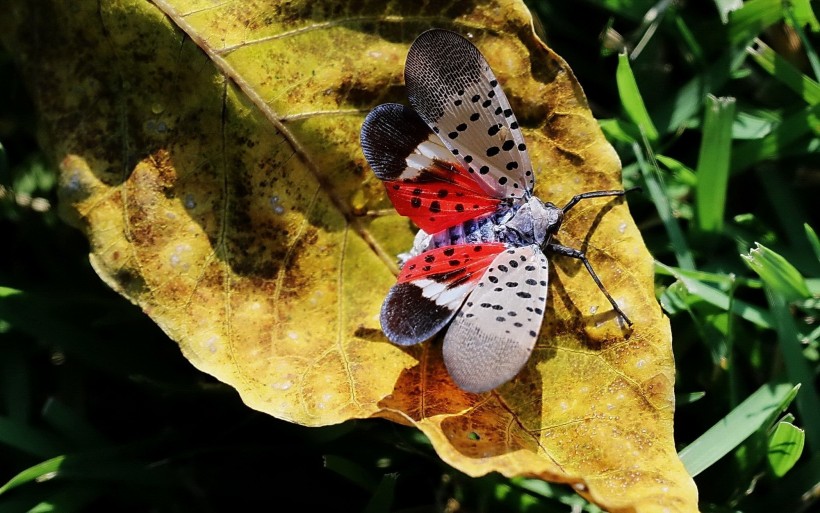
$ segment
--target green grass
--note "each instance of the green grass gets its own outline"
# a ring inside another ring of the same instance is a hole
[[[644,193],[629,196],[630,208],[656,261],[657,296],[672,324],[677,373],[675,434],[684,462],[699,486],[702,511],[753,513],[806,511],[811,489],[820,483],[820,326],[820,249],[817,201],[820,179],[820,60],[817,55],[819,25],[807,1],[747,0],[739,11],[727,0],[679,3],[650,0],[586,0],[581,13],[575,2],[531,1],[553,48],[569,62],[624,164],[624,185],[642,185]],[[353,422],[317,430],[294,426],[244,408],[234,391],[196,371],[153,323],[101,283],[88,264],[86,242],[56,216],[56,170],[37,146],[35,114],[9,56],[0,54],[0,421],[0,511],[235,511],[239,506],[272,509],[287,499],[307,507],[349,511],[440,511],[460,505],[462,511],[599,511],[566,487],[528,479],[470,478],[442,464],[420,433],[388,422]],[[599,35],[609,28],[608,42],[622,40],[625,48],[605,47]],[[796,51],[782,43],[786,32],[802,45]]]

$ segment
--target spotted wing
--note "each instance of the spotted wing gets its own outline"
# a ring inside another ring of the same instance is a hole
[[[548,275],[548,261],[537,245],[507,249],[498,255],[483,275],[464,305],[455,317],[444,338],[443,351],[445,365],[456,384],[464,390],[477,393],[491,390],[512,379],[526,363],[538,338],[546,303]]]
[[[489,196],[469,174],[467,164],[449,151],[412,109],[398,104],[384,104],[377,107],[367,116],[361,131],[361,144],[366,158],[377,177],[384,181],[388,195],[397,211],[402,215],[409,217],[426,232],[435,233],[468,220],[496,211],[500,203],[500,199]]]
[[[420,116],[441,139],[447,148],[459,156],[475,171],[474,175],[488,193],[496,197],[520,198],[529,197],[534,185],[534,177],[523,136],[506,96],[485,59],[473,44],[457,33],[439,29],[434,29],[423,33],[415,40],[408,53],[405,70],[405,78],[410,103]]]
[[[398,345],[412,345],[428,339],[440,331],[452,318],[463,302],[465,297],[474,289],[487,268],[506,248],[505,244],[495,243],[444,246],[428,251],[408,260],[403,267],[396,284],[390,290],[383,304],[380,319],[382,328],[389,340]]]

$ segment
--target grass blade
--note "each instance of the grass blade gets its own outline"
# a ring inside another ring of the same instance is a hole
[[[396,481],[399,475],[390,473],[383,476],[379,484],[367,505],[362,513],[390,513],[395,494]]]
[[[738,299],[733,299],[727,294],[688,276],[674,268],[656,261],[655,265],[657,272],[665,272],[676,278],[685,285],[688,292],[697,296],[709,303],[722,309],[731,312],[749,322],[763,328],[772,328],[774,320],[771,314],[767,311]]]
[[[732,138],[732,129],[735,107],[735,99],[729,97],[719,98],[709,95],[706,102],[704,127],[697,168],[696,206],[696,227],[703,233],[715,235],[722,232],[723,228]]]
[[[599,124],[608,140],[631,143],[639,139],[640,135],[637,127],[628,121],[616,118],[599,120]]]
[[[811,4],[811,0],[793,0],[784,6],[786,7],[789,20],[793,26],[802,28],[803,25],[809,25],[810,29],[814,32],[820,31],[820,23],[813,12]]]
[[[87,486],[83,487],[74,485],[63,487],[57,490],[47,492],[41,494],[42,501],[27,511],[27,513],[71,513],[77,511],[88,511],[90,504],[94,502],[100,496],[104,494],[106,490],[104,486]]]
[[[755,39],[754,45],[746,49],[756,63],[766,72],[800,96],[808,105],[814,105],[820,102],[820,83],[803,74],[789,62],[774,51],[760,39]]]
[[[129,459],[123,459],[122,448],[110,448],[72,455],[62,455],[54,457],[28,468],[14,476],[0,488],[0,495],[14,488],[33,482],[41,482],[57,479],[74,482],[97,483],[123,483],[131,485],[158,488],[167,487],[174,482],[171,478],[172,472],[168,466],[163,464],[152,464]]]
[[[30,425],[24,424],[0,417],[0,444],[5,444],[18,450],[41,458],[50,457],[65,451],[66,447],[63,440],[49,432],[31,427]]]
[[[83,417],[60,400],[53,398],[49,398],[44,406],[42,414],[43,418],[54,430],[68,440],[77,448],[91,448],[107,445],[107,443],[103,436]]]
[[[734,149],[730,166],[733,173],[739,172],[759,162],[780,157],[786,154],[787,147],[804,136],[820,132],[820,105],[814,105],[798,111],[788,116],[764,138],[747,141],[739,145]]]
[[[799,0],[791,4],[787,4],[786,8],[787,12],[787,20],[791,26],[797,33],[805,49],[806,55],[815,77],[815,80],[820,80],[820,59],[813,47],[812,43],[807,37],[803,28],[804,23],[810,25],[812,31],[816,32],[820,30],[820,24],[814,14],[809,0]]]
[[[711,92],[719,89],[726,84],[733,72],[740,68],[747,56],[745,52],[738,51],[736,52],[727,52],[715,58],[710,66],[672,94],[668,100],[653,111],[655,121],[660,133],[677,132],[694,116],[699,112],[704,97]]]
[[[802,454],[805,440],[805,432],[788,422],[779,422],[776,427],[769,440],[767,456],[768,464],[770,472],[776,477],[783,477],[794,465]]]
[[[770,288],[764,288],[774,318],[775,328],[778,334],[778,342],[785,366],[788,379],[796,383],[805,383],[806,385],[797,398],[796,403],[801,416],[801,420],[806,429],[807,440],[812,451],[820,451],[820,401],[816,389],[812,386],[814,382],[814,374],[809,367],[803,354],[798,331],[786,300],[779,294]]]
[[[649,140],[653,142],[658,139],[658,132],[650,117],[645,105],[629,63],[629,57],[623,52],[619,57],[618,65],[616,73],[616,80],[621,103],[628,118],[640,128]]]
[[[682,230],[672,211],[667,192],[657,165],[654,161],[651,169],[646,161],[640,147],[635,142],[632,146],[640,170],[650,196],[668,235],[679,267],[684,269],[695,270],[694,258],[689,248]],[[645,146],[651,158],[651,148],[647,140]]]
[[[816,233],[813,229],[808,223],[804,223],[804,230],[806,234],[807,239],[816,259],[820,262],[820,241]]]
[[[805,236],[805,232],[800,226],[804,220],[810,218],[810,213],[800,201],[794,201],[795,188],[769,169],[758,169],[756,174],[762,186],[762,190],[771,206],[771,213],[779,222],[784,238],[788,243],[788,247],[784,245],[782,253],[805,275],[820,274],[820,260],[814,259],[810,256],[813,252]]]
[[[14,476],[0,488],[0,495],[12,489],[27,483],[44,481],[56,476],[61,466],[66,458],[65,454],[47,460],[26,469]]]
[[[741,255],[742,259],[753,271],[759,275],[765,284],[782,295],[789,301],[794,301],[811,297],[805,280],[798,270],[779,254],[756,242],[756,247],[750,250],[749,255]]]
[[[677,406],[687,405],[695,402],[705,397],[706,393],[707,392],[701,391],[696,392],[676,394],[675,402]]]
[[[729,42],[733,45],[745,45],[770,26],[783,19],[785,13],[782,4],[782,0],[751,0],[746,2],[743,7],[729,13]]]
[[[686,47],[688,49],[692,59],[698,66],[702,66],[705,64],[706,60],[702,46],[698,43],[697,38],[687,25],[682,17],[675,17],[674,20],[676,27],[682,41]]]
[[[656,266],[656,273],[660,275],[673,276],[673,277],[684,276],[700,282],[714,283],[726,288],[733,286],[733,284],[749,288],[758,289],[762,288],[763,284],[760,280],[727,275],[725,274],[700,271],[685,270],[680,268],[674,269],[674,274],[668,271],[666,266],[662,267]]]
[[[694,477],[727,454],[759,429],[767,427],[791,402],[797,394],[799,387],[788,383],[764,385],[735,408],[727,415],[679,453],[680,458],[690,475]]]
[[[692,187],[696,186],[697,182],[697,177],[695,173],[692,169],[680,162],[674,159],[664,155],[659,154],[654,157],[659,162],[671,172],[677,181],[689,186]]]

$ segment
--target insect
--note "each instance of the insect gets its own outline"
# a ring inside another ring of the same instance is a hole
[[[390,341],[403,347],[420,343],[446,329],[443,345],[443,361],[456,385],[469,392],[486,392],[514,378],[526,363],[537,341],[546,306],[549,264],[545,254],[556,254],[579,259],[614,309],[628,325],[633,324],[603,286],[583,252],[551,242],[567,212],[582,199],[625,195],[624,190],[587,192],[575,196],[562,208],[533,196],[535,176],[520,127],[506,97],[484,57],[472,43],[455,32],[435,28],[419,35],[408,52],[405,69],[405,81],[411,108],[398,104],[381,104],[368,114],[361,131],[361,143],[365,157],[400,215],[408,216],[420,229],[410,252],[400,256],[402,267],[396,283],[388,292],[380,313],[381,327]]]

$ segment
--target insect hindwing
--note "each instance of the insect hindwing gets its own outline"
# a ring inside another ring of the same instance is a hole
[[[435,233],[465,221],[497,211],[499,200],[488,195],[474,179],[466,163],[444,146],[440,138],[431,131],[414,110],[398,104],[385,104],[379,106],[368,115],[362,127],[361,141],[364,154],[377,177],[383,181],[388,195],[399,214],[409,217],[420,227],[428,233]]]
[[[466,297],[476,286],[490,264],[506,249],[503,244],[488,243],[439,247],[416,256],[406,262],[396,284],[390,290],[383,304],[380,317],[382,329],[392,342],[399,345],[412,345],[427,340],[442,329],[456,313]]]

